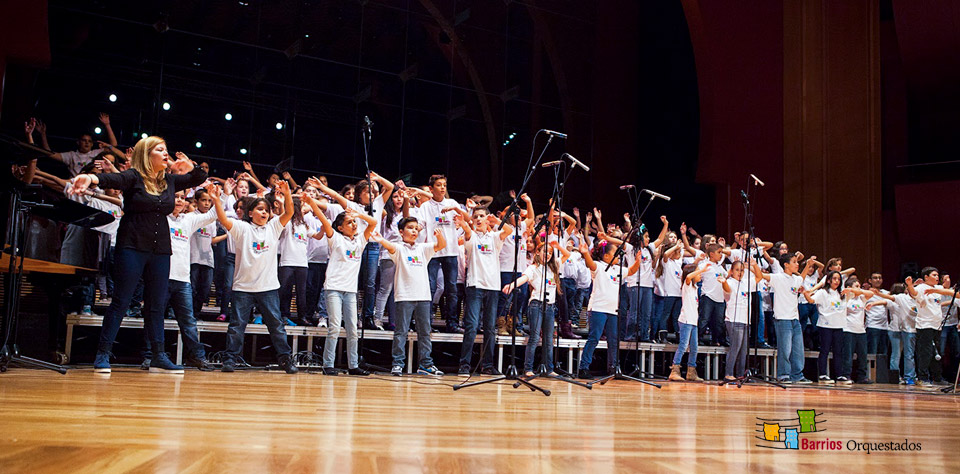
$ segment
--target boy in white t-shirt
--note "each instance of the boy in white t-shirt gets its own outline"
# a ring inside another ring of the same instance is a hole
[[[939,273],[936,267],[926,267],[921,270],[922,284],[916,285],[910,277],[906,281],[906,288],[909,295],[914,298],[917,304],[916,331],[916,357],[917,385],[928,385],[941,379],[942,371],[941,363],[934,359],[935,351],[939,351],[940,337],[940,328],[943,317],[941,305],[950,303],[949,297],[953,296],[953,289],[943,288],[939,283]]]
[[[391,374],[398,377],[402,375],[405,364],[407,335],[410,325],[411,317],[416,319],[417,339],[419,350],[419,363],[418,374],[437,376],[443,376],[442,372],[433,364],[432,353],[430,312],[431,296],[427,269],[429,261],[436,253],[447,246],[443,229],[434,229],[435,242],[417,243],[421,226],[415,217],[404,217],[398,225],[403,243],[396,245],[377,235],[372,236],[390,255],[395,264],[394,297],[397,311],[392,349],[393,364]]]
[[[783,254],[778,259],[784,272],[771,274],[754,267],[753,272],[758,280],[762,279],[770,283],[774,298],[774,322],[777,338],[777,378],[780,383],[812,384],[813,382],[803,376],[804,362],[804,350],[802,329],[799,322],[798,297],[801,293],[806,291],[803,286],[803,279],[813,271],[815,256],[808,259],[801,274],[797,274],[799,267],[796,254]]]
[[[193,308],[198,315],[201,311],[202,307],[208,300],[213,277],[214,265],[214,255],[212,245],[226,239],[225,235],[217,238],[216,222],[210,222],[196,230],[190,238],[190,276],[193,293]],[[196,214],[204,214],[211,210],[213,203],[208,191],[199,188],[194,195],[197,205]]]
[[[289,374],[297,373],[298,369],[291,355],[291,351],[283,324],[280,318],[278,266],[277,260],[279,237],[284,227],[291,219],[293,212],[293,203],[287,182],[279,182],[277,192],[284,197],[284,214],[270,219],[271,204],[262,198],[254,199],[245,211],[245,220],[241,221],[228,218],[218,196],[213,196],[218,220],[236,244],[236,262],[233,285],[233,313],[229,322],[227,337],[227,349],[222,368],[222,372],[234,372],[236,361],[242,353],[244,332],[254,305],[261,309],[263,321],[267,326],[280,366]]]
[[[461,206],[456,201],[446,197],[447,189],[447,178],[443,175],[432,175],[429,180],[432,198],[422,204],[419,209],[427,236],[439,228],[444,234],[446,247],[438,251],[429,262],[428,267],[431,295],[436,291],[438,272],[442,272],[444,279],[443,283],[444,305],[441,312],[446,318],[445,332],[456,333],[463,333],[459,323],[459,316],[456,311],[457,301],[458,247],[457,240],[457,228],[454,222],[454,213],[448,209]]]

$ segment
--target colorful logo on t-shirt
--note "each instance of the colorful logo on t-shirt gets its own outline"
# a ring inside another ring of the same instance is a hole
[[[794,294],[799,295],[800,291],[800,288],[795,286],[791,286],[790,291]]]
[[[122,212],[120,210],[114,209],[110,209],[112,210],[108,210],[108,213],[115,218],[118,218],[122,216]]]
[[[859,302],[855,301],[854,301],[850,303],[849,309],[853,311],[859,311],[863,309],[863,307]]]
[[[830,305],[834,310],[838,310],[840,309],[842,305],[840,301],[834,301],[830,303]]]
[[[197,234],[202,237],[209,238],[211,237],[211,233],[208,231],[206,227],[202,227],[196,231]]]
[[[360,253],[358,251],[354,250],[345,250],[345,255],[348,260],[357,260],[361,259]]]
[[[306,244],[307,240],[307,238],[306,234],[295,232],[293,234],[294,239],[299,243],[304,244]]]
[[[452,224],[452,220],[445,215],[440,215],[435,218],[435,221],[437,225],[442,225],[446,226]]]
[[[418,266],[422,266],[423,264],[423,260],[418,256],[407,256],[407,261],[409,265]]]
[[[260,254],[268,250],[269,246],[267,245],[265,241],[259,241],[261,242],[254,241],[251,246],[254,253]]]
[[[741,290],[740,295],[742,298],[746,298],[748,294],[748,292],[746,291],[742,291]]]
[[[674,276],[679,278],[681,275],[681,271],[677,270],[675,271],[674,272]]]
[[[172,238],[183,241],[187,241],[188,237],[183,229],[177,228],[170,228]]]
[[[616,275],[608,274],[609,277],[612,282],[616,284],[619,284],[619,275]]]
[[[479,244],[478,243],[477,248],[481,253],[488,254],[492,252],[492,246],[488,244]]]

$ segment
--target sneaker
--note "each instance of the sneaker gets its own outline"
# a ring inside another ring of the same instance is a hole
[[[441,376],[445,375],[435,366],[430,366],[428,367],[421,367],[417,370],[419,375]]]
[[[283,354],[278,357],[278,363],[281,368],[288,374],[294,374],[298,373],[298,368],[293,358],[290,354]]]
[[[162,352],[154,355],[151,360],[149,372],[154,373],[183,374],[184,370],[183,366],[174,364],[169,358],[168,353]]]
[[[285,325],[288,326],[297,326],[297,325],[294,321],[289,318],[285,318]]]
[[[804,384],[802,385],[812,384],[813,382],[805,377],[801,377],[801,378],[795,381],[792,382],[795,384]]]
[[[332,376],[338,376],[340,372],[336,369],[332,367],[323,367],[322,370],[323,375]]]
[[[236,368],[236,362],[232,359],[224,359],[223,364],[222,362],[221,372],[228,373],[234,372]]]
[[[150,366],[151,362],[151,359],[145,358],[142,362],[140,368],[140,370],[147,371],[149,371]]]
[[[932,385],[929,381],[925,381],[920,379],[916,379],[915,384],[916,386],[921,387],[931,387]]]
[[[188,357],[185,365],[199,369],[201,371],[213,371],[214,367],[209,363],[205,357]]]
[[[217,316],[216,321],[221,322],[226,322],[227,320],[227,316],[224,314],[219,314],[221,315]]]
[[[90,305],[84,305],[82,306],[81,315],[84,316],[92,316],[93,314],[92,309]]]
[[[820,375],[818,381],[821,384],[833,384],[836,382],[828,376],[826,375]]]
[[[874,384],[875,382],[868,378],[856,382],[857,384],[861,384],[865,385]]]
[[[589,370],[585,369],[581,369],[578,374],[578,378],[583,379],[593,379],[594,377],[592,373]]]
[[[260,316],[258,315],[253,318],[252,324],[263,324],[262,321],[262,316]]]
[[[914,379],[905,379],[905,380],[904,384],[907,386],[914,386],[916,383]]]
[[[394,376],[399,377],[403,376],[403,367],[401,366],[393,366],[390,373]]]
[[[773,346],[765,342],[764,342],[759,345],[760,350],[761,349],[773,349]]]
[[[788,378],[784,378],[782,379],[778,379],[777,381],[778,383],[786,385],[791,384],[794,382]]]
[[[458,370],[458,375],[461,376],[469,376],[471,372],[471,369],[469,365],[461,365]]]
[[[494,367],[486,367],[482,369],[481,373],[484,375],[488,375],[497,376],[502,375],[502,373]]]
[[[322,317],[324,318],[321,318],[318,324],[318,327],[325,328],[328,326],[328,318],[326,317]]]
[[[907,380],[901,377],[902,378],[899,378],[899,385],[905,385]]]
[[[111,373],[111,368],[109,360],[113,357],[112,353],[107,351],[98,351],[95,358],[94,367],[94,373]]]
[[[103,298],[99,299],[99,304],[103,306],[110,306],[112,303],[112,297],[108,296]]]
[[[369,376],[370,372],[361,368],[357,367],[357,368],[348,369],[348,373],[349,375],[358,376]]]
[[[836,379],[836,384],[841,385],[847,385],[852,384],[852,382],[848,377],[844,376],[841,376]]]

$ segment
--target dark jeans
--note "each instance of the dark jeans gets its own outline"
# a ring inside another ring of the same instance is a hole
[[[312,312],[306,298],[307,292],[307,281],[308,267],[281,266],[278,273],[279,281],[281,286],[279,290],[281,317],[284,322],[290,317],[291,313],[290,306],[293,296],[293,287],[296,286],[297,316],[302,319],[312,317]]]
[[[212,283],[213,273],[213,268],[200,264],[191,264],[191,284],[193,288],[193,306],[198,314],[201,312],[203,305],[207,303],[209,296]]]
[[[618,333],[617,326],[618,324],[616,315],[601,312],[591,311],[589,318],[589,329],[588,338],[584,348],[579,367],[581,371],[588,370],[593,359],[594,352],[602,334],[607,336],[607,371],[609,372],[615,369],[618,364],[618,350],[619,342],[617,338]]]
[[[726,329],[730,344],[727,354],[726,361],[725,376],[742,376],[745,374],[747,353],[748,349],[748,335],[745,323],[741,323],[725,322]]]
[[[660,324],[659,329],[668,331],[672,328],[675,332],[679,333],[679,326],[678,319],[681,309],[681,297],[675,297],[667,296],[663,298],[662,307],[660,315]]]
[[[960,335],[957,326],[947,326],[946,324],[941,332],[941,340],[940,344],[941,354],[945,358],[949,356],[950,364],[943,367],[950,369],[945,372],[948,374],[957,374],[957,365],[960,360]]]
[[[883,329],[871,328],[866,328],[867,342],[867,350],[868,354],[887,354],[887,330]]]
[[[430,294],[434,296],[437,286],[438,271],[442,271],[444,279],[444,286],[443,290],[444,298],[444,307],[441,312],[447,317],[446,326],[449,328],[457,327],[459,322],[459,316],[456,312],[457,300],[457,293],[458,257],[454,256],[446,257],[435,257],[430,260],[428,264],[428,273],[430,285]],[[417,324],[419,327],[419,320]]]
[[[226,241],[222,241],[212,245],[214,257],[214,273],[213,278],[216,289],[216,304],[220,309],[220,314],[227,314],[224,307],[224,296],[226,281],[226,276],[224,271],[227,252],[227,245]],[[217,236],[226,234],[224,230],[218,223],[217,227]],[[232,272],[230,275],[230,281],[232,285]]]
[[[360,290],[363,296],[361,317],[365,320],[373,317],[375,305],[377,286],[376,284],[379,267],[380,244],[376,242],[368,242],[365,247],[362,256],[359,280]],[[454,282],[454,290],[457,274],[457,269],[455,264],[453,272]],[[456,263],[456,257],[453,257]]]
[[[842,363],[844,355],[844,336],[843,329],[839,328],[822,328],[818,328],[818,333],[820,340],[820,349],[818,357],[818,376],[828,375],[827,368],[828,359],[831,352],[833,353],[833,357],[831,366],[833,377],[837,377],[842,375]]]
[[[819,328],[816,326],[819,315],[816,304],[803,303],[798,305],[799,319],[803,333],[805,347],[811,349],[815,349],[818,345],[819,340],[818,335]]]
[[[224,260],[223,271],[224,272],[223,293],[220,299],[220,314],[225,315],[231,314],[233,302],[233,285],[236,255],[232,253],[227,253]]]
[[[484,335],[481,361],[483,368],[493,368],[496,340],[496,319],[497,303],[500,292],[493,290],[480,289],[475,287],[467,287],[465,291],[466,297],[466,309],[464,315],[464,332],[459,365],[470,365],[472,357],[472,351],[475,341],[481,314],[482,314],[483,330]]]
[[[718,303],[705,296],[699,297],[698,313],[698,330],[699,340],[703,341],[706,330],[709,328],[711,335],[711,340],[712,344],[716,345],[725,341],[724,329],[725,303],[723,302]]]
[[[561,278],[560,280],[562,291],[562,299],[564,299],[566,304],[567,312],[566,318],[571,321],[575,321],[578,319],[578,315],[573,313],[576,311],[576,302],[578,294],[576,283],[576,280],[571,278]]]
[[[508,295],[500,293],[498,301],[498,306],[497,317],[505,317],[508,313],[514,317],[516,321],[522,321],[522,316],[525,312],[529,297],[529,285],[525,284],[516,288]],[[523,274],[521,273],[501,272],[501,287],[505,286],[513,282]]]
[[[651,323],[652,309],[654,296],[652,287],[647,287],[639,286],[639,294],[640,294],[638,303],[639,313],[639,336],[642,341],[646,341],[650,340],[651,334]]]
[[[407,335],[410,327],[411,318],[416,319],[417,343],[419,347],[419,359],[418,363],[420,367],[429,367],[434,365],[431,354],[432,350],[430,313],[431,301],[396,301],[397,314],[395,318],[395,327],[392,348],[393,365],[403,368],[405,364]]]
[[[530,332],[528,336],[524,360],[524,371],[533,371],[533,367],[535,352],[542,335],[542,349],[541,358],[548,374],[554,370],[553,352],[554,342],[554,325],[555,305],[544,305],[541,301],[535,300],[528,305],[528,319]]]
[[[236,361],[241,356],[243,347],[245,328],[248,323],[254,304],[261,310],[263,323],[267,326],[277,356],[289,355],[291,351],[283,323],[280,318],[279,297],[277,290],[254,293],[239,291],[234,291],[232,312],[228,326],[226,358]]]
[[[163,325],[164,300],[167,298],[170,262],[170,255],[160,255],[128,248],[119,248],[114,254],[115,294],[104,316],[99,343],[99,350],[111,351],[123,318],[130,305],[135,290],[142,276],[144,284],[145,309],[143,314],[145,335],[153,344],[162,348],[164,340]]]
[[[322,290],[325,279],[325,275],[328,263],[314,263],[312,262],[308,264],[307,283],[307,307],[313,311],[317,311],[320,318],[327,318],[327,312],[325,298],[322,297]]]
[[[619,340],[625,340],[628,338],[635,338],[636,334],[636,327],[638,316],[638,304],[639,298],[637,286],[631,287],[621,284],[619,301],[618,316],[623,323],[618,323],[619,336]]]
[[[935,345],[939,344],[941,338],[938,329],[917,329],[916,352],[916,363],[917,377],[923,381],[941,380],[942,376],[942,371],[941,362],[934,359]],[[939,351],[939,346],[935,348]]]
[[[844,343],[843,356],[843,362],[840,375],[850,378],[852,376],[853,380],[858,382],[868,379],[869,363],[867,359],[867,341],[866,334],[861,334],[844,331],[843,334]],[[857,360],[857,369],[855,374],[853,370],[853,359],[855,353]]]
[[[168,287],[168,296],[164,308],[168,306],[172,308],[177,320],[185,347],[187,356],[201,359],[205,357],[205,350],[199,339],[193,307],[193,293],[190,283],[173,280],[169,280]]]

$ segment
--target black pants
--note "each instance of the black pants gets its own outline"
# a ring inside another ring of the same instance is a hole
[[[818,332],[820,343],[820,349],[818,359],[818,375],[821,376],[827,375],[827,366],[829,353],[833,352],[833,357],[831,366],[833,377],[837,377],[842,375],[841,365],[844,355],[844,334],[842,329],[838,328],[829,328],[819,327]]]
[[[940,337],[940,331],[933,329],[917,329],[916,356],[916,366],[918,378],[924,381],[933,381],[942,379],[941,363],[935,359],[934,355],[935,345],[937,351],[939,351]]]
[[[296,293],[298,313],[299,318],[309,318],[313,313],[307,301],[307,279],[308,267],[280,266],[278,274],[281,285],[279,291],[281,320],[285,322],[285,319],[291,316],[290,306],[293,296],[293,287],[296,286]]]
[[[841,366],[841,375],[852,379],[857,382],[868,379],[869,371],[869,362],[867,359],[867,339],[865,333],[854,333],[843,331],[844,346],[843,355],[843,363]],[[855,353],[857,360],[857,369],[855,373],[853,371],[853,359]]]
[[[195,315],[199,317],[202,307],[208,302],[213,278],[213,268],[202,264],[191,264],[191,284],[193,291],[193,306]]]

